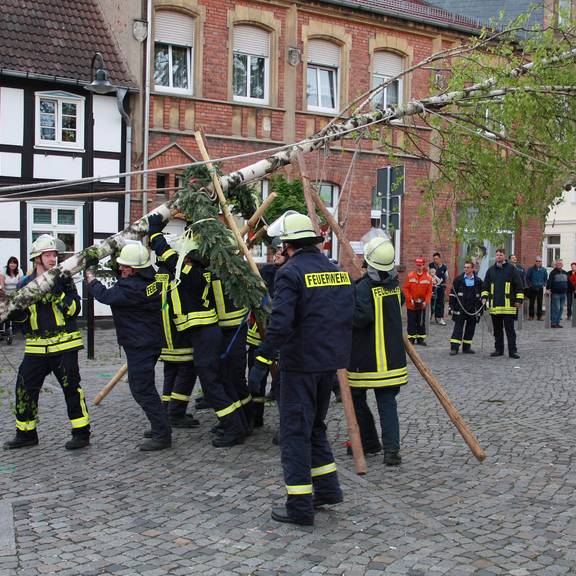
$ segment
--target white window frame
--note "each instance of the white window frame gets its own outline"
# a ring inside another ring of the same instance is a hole
[[[58,91],[51,92],[35,92],[35,149],[67,149],[84,152],[84,137],[85,97],[70,93]],[[56,120],[55,124],[56,140],[44,140],[41,138],[40,111],[40,104],[41,100],[53,100],[56,104]],[[76,142],[67,142],[62,140],[62,108],[63,104],[72,104],[76,106],[76,134],[77,138]]]
[[[543,259],[545,267],[549,269],[554,268],[556,260],[561,259],[562,257],[562,235],[559,233],[555,233],[551,234],[545,234],[544,257]],[[550,243],[549,238],[558,236],[559,242]],[[552,259],[549,258],[549,251],[552,251]]]
[[[393,77],[380,74],[374,73],[372,79],[372,88],[374,89],[379,86],[389,81]],[[374,94],[372,100],[374,109],[376,106],[376,99],[382,96],[383,102],[382,110],[387,108],[388,104],[388,87],[385,87],[382,92]],[[396,105],[400,106],[403,102],[403,81],[401,77],[395,80],[398,86],[398,102]]]
[[[188,95],[193,93],[193,74],[192,64],[193,48],[190,46],[179,45],[158,40],[154,44],[154,68],[153,72],[154,78],[154,88],[156,92],[170,93],[175,94],[184,94]],[[186,88],[172,87],[173,77],[172,49],[174,45],[179,48],[185,48],[187,51],[187,69],[188,85]],[[156,46],[159,45],[163,45],[168,47],[168,57],[169,61],[168,66],[168,72],[169,86],[165,86],[156,84],[155,75],[155,60]]]
[[[259,98],[248,96],[242,96],[234,94],[234,86],[232,90],[234,101],[255,104],[265,105],[269,104],[270,64],[270,58],[259,55],[254,55],[238,50],[234,50],[234,54],[240,54],[248,57],[247,67],[246,88],[248,94],[250,87],[251,73],[250,60],[253,58],[264,60],[264,98]]]
[[[83,249],[83,210],[84,202],[69,202],[32,200],[27,202],[27,215],[28,227],[27,234],[28,248],[32,245],[33,232],[51,234],[57,237],[59,233],[66,234],[74,234],[74,247],[76,252]],[[34,223],[34,208],[51,209],[51,224],[39,224]],[[75,211],[75,225],[62,224],[58,224],[58,210],[71,210]]]
[[[319,73],[320,70],[329,71],[333,72],[334,86],[334,92],[335,96],[334,100],[335,106],[331,108],[320,106],[314,106],[309,103],[310,95],[307,90],[307,110],[313,112],[330,113],[334,113],[338,111],[340,107],[339,102],[339,68],[322,65],[312,62],[308,62],[306,70],[306,84],[308,87],[308,76],[309,70],[314,69],[316,73],[316,83],[318,91],[318,102],[322,102],[322,94],[320,90]]]

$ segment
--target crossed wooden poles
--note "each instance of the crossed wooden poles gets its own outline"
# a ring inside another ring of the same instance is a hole
[[[483,461],[487,456],[443,388],[428,368],[406,336],[404,335],[404,344],[408,355],[424,379],[431,388],[473,454],[479,461]],[[243,237],[249,229],[255,225],[276,195],[271,194],[241,230],[231,214],[223,191],[214,170],[201,132],[196,132],[195,137],[199,149],[208,169],[211,173],[214,188],[221,206],[224,218],[245,257],[252,272],[261,278],[259,270]],[[358,274],[362,273],[361,265],[344,232],[324,204],[316,191],[311,185],[306,173],[304,158],[300,154],[298,161],[304,185],[304,193],[308,211],[317,232],[320,232],[314,206],[321,212],[338,239],[341,247],[352,263]],[[357,474],[362,475],[367,472],[367,468],[350,391],[346,369],[339,369],[337,373],[346,420]],[[126,373],[128,364],[124,364],[116,373],[110,381],[95,397],[93,403],[98,405]],[[265,326],[259,326],[260,333],[264,338]]]

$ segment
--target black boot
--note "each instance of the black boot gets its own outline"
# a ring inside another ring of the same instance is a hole
[[[237,434],[223,433],[221,434],[217,434],[212,443],[213,446],[218,448],[223,447],[231,447],[239,444],[243,444],[245,439],[245,434]]]
[[[450,351],[450,355],[452,355],[453,356],[458,354],[458,349],[452,348]],[[464,353],[465,353],[464,349],[463,352]]]
[[[165,440],[157,440],[152,438],[142,443],[139,447],[140,451],[157,451],[169,448],[173,445],[171,439]]]
[[[396,466],[400,465],[402,460],[400,454],[397,452],[385,452],[383,463],[388,466]]]
[[[68,450],[74,450],[84,448],[90,444],[90,435],[85,435],[83,436],[73,436],[69,441],[65,443],[65,448]]]
[[[314,524],[314,518],[301,518],[303,519],[292,518],[288,513],[285,507],[279,507],[277,508],[273,508],[271,514],[272,519],[278,522],[296,524],[296,525],[311,526]]]
[[[186,414],[182,416],[176,416],[172,415],[169,417],[171,426],[174,428],[186,429],[195,428],[200,426],[200,421],[190,414]]]
[[[13,439],[4,443],[3,447],[5,450],[16,449],[38,445],[38,436],[36,432],[32,433],[20,433],[18,431]]]
[[[465,348],[467,349],[463,349],[463,354],[475,354],[475,352],[474,350],[470,348]]]

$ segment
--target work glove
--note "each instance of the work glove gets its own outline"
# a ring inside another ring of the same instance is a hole
[[[148,218],[148,229],[149,237],[157,233],[162,232],[166,224],[160,214],[151,214]]]
[[[262,388],[262,383],[266,381],[270,365],[256,359],[253,366],[250,370],[248,380],[248,386],[250,394],[254,396],[260,396]]]

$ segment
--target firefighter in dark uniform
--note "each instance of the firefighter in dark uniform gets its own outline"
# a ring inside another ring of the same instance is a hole
[[[164,379],[162,395],[162,402],[169,416],[170,422],[173,428],[194,428],[200,425],[199,421],[190,414],[187,414],[187,409],[196,379],[196,372],[193,357],[193,350],[186,338],[184,333],[178,332],[174,323],[172,299],[179,300],[177,293],[179,288],[175,280],[170,280],[169,270],[164,264],[161,258],[157,258],[158,271],[156,275],[156,280],[161,286],[162,310],[162,331],[163,339],[160,359],[164,364]]]
[[[399,424],[396,397],[401,386],[407,383],[408,373],[402,330],[402,294],[394,265],[394,248],[389,238],[380,236],[372,239],[364,245],[364,256],[367,266],[367,273],[357,282],[351,358],[348,371],[348,377],[364,450],[368,453],[377,453],[384,447],[384,464],[391,466],[401,464]],[[373,416],[366,400],[368,388],[374,390],[380,419],[382,446],[379,440]]]
[[[514,325],[517,313],[517,308],[522,305],[524,297],[524,289],[521,277],[517,269],[505,260],[505,250],[501,248],[495,252],[496,263],[488,269],[485,276],[482,289],[482,297],[483,303],[488,303],[489,311],[492,319],[495,342],[495,351],[491,353],[492,357],[502,356],[504,352],[504,330],[506,332],[509,356],[515,359],[520,358],[517,352],[516,337]]]
[[[169,448],[172,443],[171,426],[155,386],[155,365],[160,355],[162,342],[161,287],[155,280],[155,272],[151,264],[148,250],[140,243],[132,243],[124,246],[116,260],[118,264],[121,276],[113,287],[108,289],[95,278],[91,261],[87,261],[85,276],[89,291],[98,301],[111,307],[119,345],[123,347],[127,359],[129,384],[132,395],[143,410],[151,425],[151,437],[139,446],[141,451],[154,451]]]
[[[276,274],[280,268],[287,260],[282,243],[279,237],[272,238],[271,246],[274,251],[273,260],[271,264],[267,264],[261,268],[261,275],[266,284],[270,298],[273,298]],[[266,399],[266,388],[268,377],[267,373],[256,388],[250,390],[252,396],[254,412],[254,427],[262,427],[264,423],[264,411]],[[251,314],[249,322],[249,326],[247,338],[248,348],[248,366],[250,370],[254,364],[255,353],[261,343],[261,338],[255,318]],[[272,375],[271,392],[271,398],[276,399],[279,375],[277,371]]]
[[[284,244],[289,259],[276,274],[273,306],[266,336],[257,353],[255,364],[250,373],[250,383],[259,382],[278,351],[280,360],[280,386],[279,397],[281,457],[287,494],[286,506],[272,509],[272,518],[277,521],[312,526],[314,519],[314,506],[339,503],[343,500],[332,451],[326,435],[325,418],[328,410],[334,373],[338,369],[347,367],[349,363],[354,299],[354,289],[348,274],[337,269],[315,246],[324,239],[316,234],[309,217],[290,211],[270,226],[270,234],[279,235]]]
[[[60,276],[52,290],[39,301],[25,309],[14,312],[9,318],[22,326],[26,337],[24,358],[19,368],[16,386],[15,414],[16,420],[16,437],[4,444],[4,449],[17,449],[38,444],[37,421],[39,395],[45,378],[51,373],[55,375],[64,392],[68,415],[72,428],[72,439],[65,444],[65,449],[78,449],[87,446],[90,440],[90,421],[83,391],[80,385],[81,380],[78,363],[78,351],[84,347],[75,319],[80,312],[81,303],[71,276]],[[56,266],[59,251],[63,250],[63,242],[45,233],[32,244],[30,258],[34,266],[34,272],[24,279],[23,286]]]
[[[222,379],[219,355],[222,347],[222,334],[218,324],[218,320],[211,283],[211,274],[200,260],[196,250],[192,248],[187,255],[190,263],[183,266],[179,273],[179,290],[173,302],[174,321],[177,331],[183,332],[194,352],[194,362],[206,401],[213,408],[223,427],[223,433],[215,438],[211,443],[216,447],[227,447],[243,443],[246,431],[241,412],[241,403],[230,398],[225,389]],[[163,259],[165,266],[170,272],[171,279],[177,279],[179,254],[169,246],[162,233],[165,223],[160,214],[153,214],[148,217],[150,242],[157,256]]]
[[[450,341],[451,348],[450,355],[457,355],[461,343],[463,354],[474,354],[475,352],[471,347],[477,323],[483,308],[481,300],[482,282],[475,272],[473,263],[468,259],[464,264],[464,272],[454,279],[450,295],[450,307],[454,324],[453,332]]]
[[[254,416],[253,411],[252,397],[249,392],[246,377],[247,357],[246,352],[249,308],[236,306],[225,292],[221,279],[214,278],[212,284],[219,325],[223,334],[221,354],[220,358],[221,362],[222,376],[227,394],[236,402],[240,402],[242,408],[239,412],[243,419],[243,423],[247,434],[252,432]],[[224,429],[219,427],[218,432]]]

